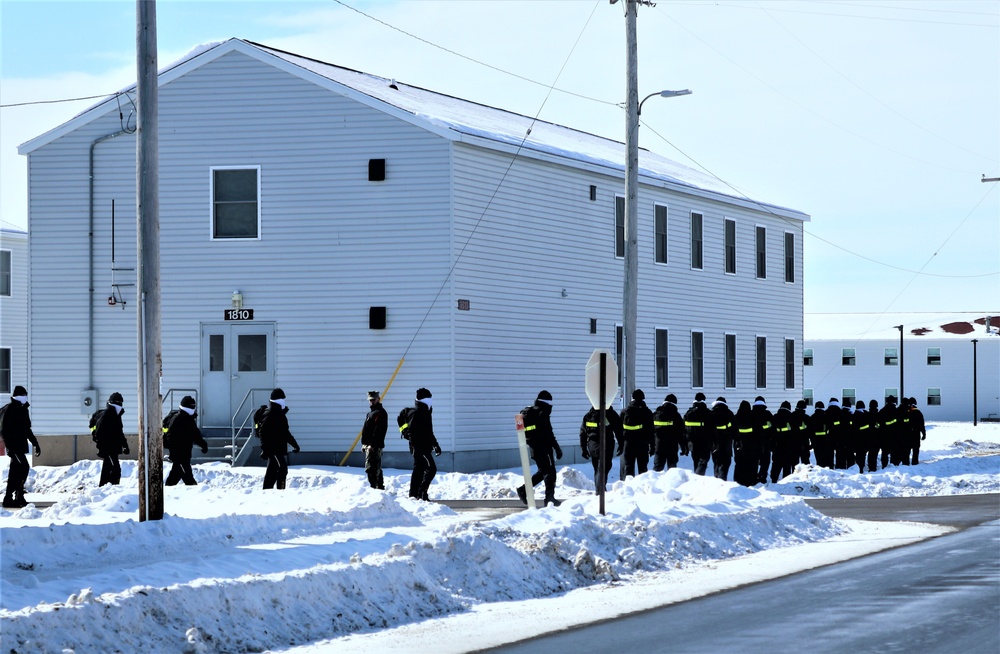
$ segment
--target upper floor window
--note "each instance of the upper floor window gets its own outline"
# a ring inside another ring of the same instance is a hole
[[[813,348],[803,348],[803,366],[813,366]]]
[[[927,406],[941,406],[941,388],[928,388],[927,393]]]
[[[655,261],[658,263],[668,263],[667,237],[668,207],[661,205],[655,205],[654,210],[654,231],[655,253]]]
[[[802,398],[806,403],[807,406],[813,406],[814,398],[814,394],[813,389],[808,389],[804,388],[803,391]]]
[[[885,348],[884,353],[884,366],[898,366],[898,352],[897,348]]]
[[[725,272],[731,274],[736,274],[736,221],[731,219],[724,219],[724,245],[725,267]]]
[[[898,403],[899,399],[898,388],[885,388],[884,393],[883,402],[883,406],[888,403],[889,398],[892,397]]]
[[[0,250],[0,296],[10,297],[12,292],[12,254],[10,250]]]
[[[927,365],[941,365],[941,347],[928,347],[927,350]]]
[[[703,216],[699,213],[691,212],[691,269],[703,269]]]
[[[259,239],[260,216],[259,205],[259,167],[240,167],[238,168],[211,168],[212,218],[212,239]]]
[[[625,254],[625,198],[621,196],[616,196],[615,213],[615,256],[619,258],[624,258]]]
[[[856,366],[856,350],[853,348],[842,348],[842,366]]]
[[[784,235],[784,275],[786,283],[795,283],[795,272],[794,245],[795,241],[793,233],[787,232]]]
[[[667,387],[669,383],[668,370],[669,372],[668,347],[668,330],[664,329],[655,329],[655,347],[656,387]]]
[[[843,388],[842,391],[842,406],[845,408],[849,407],[853,407],[856,403],[856,388]]]
[[[757,226],[755,243],[756,247],[756,277],[759,279],[766,279],[766,228],[762,226]]]

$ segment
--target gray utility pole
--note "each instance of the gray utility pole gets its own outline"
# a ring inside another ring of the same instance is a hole
[[[637,206],[638,184],[638,139],[639,117],[637,59],[637,6],[640,0],[625,0],[627,55],[626,118],[626,133],[625,137],[626,155],[625,233],[623,305],[623,331],[624,343],[622,389],[623,397],[628,402],[635,387],[638,263],[638,210]]]
[[[158,183],[158,95],[156,21],[156,0],[136,0],[137,28],[137,88],[138,92],[137,133],[137,260],[138,264],[137,287],[137,334],[139,367],[138,392],[141,408],[139,418],[139,450],[138,455],[139,521],[163,519],[163,487],[162,408],[159,387],[162,368],[161,348]]]

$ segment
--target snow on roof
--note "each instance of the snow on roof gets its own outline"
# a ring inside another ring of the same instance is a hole
[[[967,312],[951,314],[933,313],[895,313],[879,315],[863,314],[840,314],[836,315],[806,314],[804,331],[806,340],[897,340],[900,334],[899,325],[903,325],[903,333],[906,338],[921,337],[928,339],[948,339],[967,340],[973,338],[1000,338],[1000,310],[989,312]]]
[[[512,150],[516,148],[624,171],[625,148],[623,143],[570,128],[362,72],[342,67],[236,38],[226,41],[200,45],[179,60],[161,69],[159,75],[160,85],[202,64],[198,60],[209,61],[230,51],[237,50],[273,64],[278,63],[292,72],[322,78],[365,97],[372,104],[383,108],[390,107],[411,117],[413,121],[459,141],[464,135],[471,140],[482,139]],[[752,199],[716,178],[646,150],[639,150],[639,174],[649,180],[657,180],[677,190],[712,196],[724,201],[803,221],[809,220],[808,214],[758,199]],[[100,115],[100,109],[114,103],[115,96],[110,96],[58,127],[20,146],[19,153],[26,154]],[[120,92],[131,92],[133,85]]]

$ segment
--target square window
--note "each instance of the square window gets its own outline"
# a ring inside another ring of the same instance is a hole
[[[803,366],[813,366],[813,348],[803,348]]]
[[[896,400],[898,406],[899,394],[897,388],[886,388],[884,392],[883,402],[883,406],[887,403],[890,396]]]
[[[256,372],[267,371],[267,336],[262,334],[241,334],[237,336],[238,359],[238,370],[242,372]]]
[[[884,366],[898,366],[898,352],[897,348],[885,348],[884,353]]]
[[[941,406],[941,393],[940,388],[928,388],[927,395],[927,406]]]
[[[927,349],[927,365],[941,365],[941,351],[940,347],[931,347]]]
[[[842,348],[842,366],[856,366],[856,350],[853,348]]]
[[[212,239],[256,239],[259,235],[259,168],[212,168]]]
[[[803,389],[803,399],[806,403],[807,406],[813,406],[814,396],[813,389]]]
[[[848,407],[853,407],[856,403],[856,388],[843,388],[842,391],[842,405],[845,409]]]

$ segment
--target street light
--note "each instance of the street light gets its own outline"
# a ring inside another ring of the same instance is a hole
[[[687,89],[681,90],[665,90],[651,94],[645,97],[639,104],[637,112],[637,115],[641,115],[641,109],[644,102],[649,99],[655,96],[658,96],[666,98],[693,94],[692,91]]]

